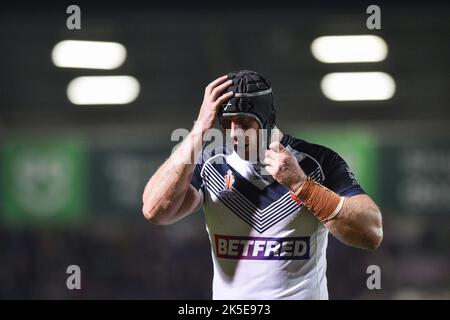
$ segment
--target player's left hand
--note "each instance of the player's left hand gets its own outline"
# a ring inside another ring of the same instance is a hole
[[[299,165],[297,160],[280,142],[276,141],[270,144],[269,149],[265,153],[265,157],[264,162],[266,171],[272,175],[277,182],[285,186],[294,192],[306,181],[307,177],[306,175]]]

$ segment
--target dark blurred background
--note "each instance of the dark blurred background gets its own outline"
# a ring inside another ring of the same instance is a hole
[[[141,211],[141,195],[146,181],[177,144],[170,139],[173,129],[192,127],[202,100],[204,87],[218,76],[237,69],[256,70],[269,78],[273,85],[280,129],[298,137],[333,148],[348,161],[365,190],[377,201],[383,213],[384,241],[376,252],[368,252],[345,246],[330,236],[327,273],[331,299],[450,299],[450,206],[449,5],[439,1],[372,3],[361,1],[266,3],[253,1],[196,2],[80,2],[72,3],[42,1],[28,4],[19,3],[3,4],[0,9],[0,253],[0,299],[211,299],[212,267],[209,244],[201,211],[172,226],[154,226],[145,221]],[[395,94],[384,100],[333,101],[325,96],[321,88],[322,78],[330,72],[376,72],[389,74],[395,83]],[[115,41],[126,47],[126,60],[117,68],[106,70],[57,67],[52,59],[53,48],[63,40]],[[381,62],[323,63],[314,57],[310,45],[319,36],[374,35],[384,40],[389,51]],[[68,100],[67,87],[74,78],[85,76],[114,76],[130,75],[138,81],[140,89],[136,98],[127,104],[78,105]],[[66,286],[66,268],[74,263],[82,269],[82,289],[70,291]],[[66,7],[75,3],[81,8],[81,30],[68,30]],[[368,30],[366,9],[371,3],[381,7],[381,30]],[[381,270],[381,290],[369,290],[366,286],[368,265],[378,265]]]

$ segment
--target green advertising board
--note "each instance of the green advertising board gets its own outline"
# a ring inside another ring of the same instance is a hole
[[[50,138],[30,136],[5,140],[0,146],[0,219],[11,224],[43,225],[84,221],[85,214],[94,215],[107,214],[110,218],[113,214],[136,219],[142,219],[142,193],[147,181],[170,153],[167,148],[143,145],[137,146],[102,146],[97,144],[94,148],[88,148],[83,140],[67,137]],[[397,213],[450,213],[449,191],[450,187],[450,141],[425,140],[400,138],[389,143],[378,144],[377,135],[364,128],[320,128],[322,129],[292,131],[296,137],[331,148],[345,159],[358,181],[367,193],[384,209]]]
[[[382,150],[382,154],[383,160],[381,164],[381,169],[383,172],[381,184],[383,189],[382,200],[384,205],[397,211],[403,213],[417,213],[426,215],[431,214],[450,214],[450,140],[424,140],[411,138],[411,139],[400,144],[394,144],[385,146]]]
[[[122,147],[120,148],[99,148],[92,151],[90,160],[92,186],[91,193],[91,207],[96,214],[102,214],[110,216],[117,214],[126,216],[132,219],[143,219],[142,214],[142,193],[147,182],[152,175],[170,154],[170,150],[162,150],[145,146],[138,148]]]
[[[84,143],[77,139],[67,138],[44,138],[22,137],[8,140],[2,144],[1,161],[2,220],[14,224],[27,224],[36,225],[52,223],[60,223],[73,222],[79,219],[86,211],[86,195],[87,191],[86,168],[86,149]]]
[[[370,130],[359,128],[326,128],[316,130],[298,131],[296,137],[303,139],[311,143],[319,144],[327,147],[338,153],[347,163],[354,174],[357,180],[366,192],[375,199],[379,198],[378,181],[379,183],[378,158],[378,145],[376,137]]]

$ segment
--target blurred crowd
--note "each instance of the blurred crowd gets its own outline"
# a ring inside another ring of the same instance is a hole
[[[41,228],[26,227],[22,228],[0,227],[0,298],[5,299],[168,299],[211,299],[212,266],[209,242],[205,228],[202,213],[198,213],[172,226],[153,226],[137,213],[135,218],[124,220],[114,215],[105,223],[106,216],[91,218],[81,224],[65,227]],[[421,219],[417,216],[396,216],[389,212],[384,212],[384,223],[385,237],[382,245],[377,252],[369,252],[345,246],[330,235],[328,251],[328,285],[331,299],[357,299],[450,298],[450,257],[448,246],[450,242],[449,217],[433,220]],[[81,290],[68,290],[65,282],[69,276],[66,272],[68,265],[78,265],[81,270]],[[368,276],[367,268],[371,265],[378,265],[381,271],[381,289],[369,290],[366,285]]]

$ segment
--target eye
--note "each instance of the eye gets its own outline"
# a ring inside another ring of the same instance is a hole
[[[244,119],[241,119],[240,123],[243,128],[247,129],[251,127],[251,120],[247,118],[242,118]]]

